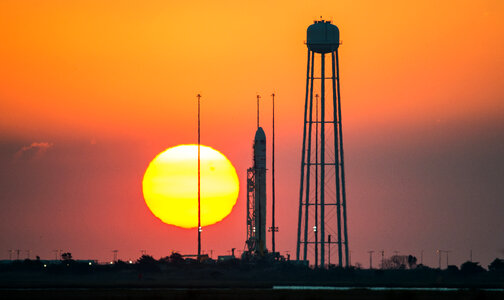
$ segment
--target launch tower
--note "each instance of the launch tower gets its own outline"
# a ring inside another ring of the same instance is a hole
[[[266,250],[266,137],[263,129],[259,126],[255,134],[254,145],[254,162],[253,167],[247,170],[247,239],[246,244],[248,253],[252,255],[258,255],[263,256]]]

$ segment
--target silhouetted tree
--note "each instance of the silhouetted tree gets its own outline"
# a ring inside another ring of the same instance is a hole
[[[417,258],[415,256],[409,255],[408,254],[408,258],[407,260],[409,268],[409,269],[413,269],[416,265],[417,261]]]
[[[144,253],[137,261],[137,263],[143,265],[152,265],[156,264],[157,261],[151,256],[149,255],[145,255]]]
[[[170,257],[168,256],[166,256],[161,258],[157,261],[160,263],[165,264],[169,264],[170,262]]]
[[[170,256],[170,262],[174,264],[180,264],[184,262],[185,261],[181,254],[177,253],[178,252],[173,252]]]
[[[148,255],[142,255],[137,261],[137,267],[139,271],[148,272],[159,272],[160,268],[158,262],[152,256]]]
[[[118,259],[120,260],[117,260],[114,264],[115,266],[122,267],[127,266],[127,263],[125,261]]]
[[[479,262],[472,262],[468,261],[464,263],[463,263],[460,268],[461,272],[465,274],[474,274],[478,273],[485,272],[485,269],[479,265]]]
[[[65,252],[67,253],[62,253],[61,255],[61,259],[65,261],[69,261],[73,260],[72,258],[72,254],[69,252]]]
[[[504,272],[504,260],[502,259],[496,258],[495,260],[490,263],[488,267],[489,271],[496,272]]]
[[[459,272],[459,268],[457,266],[453,265],[448,265],[447,268],[447,272],[450,273],[454,274]]]
[[[394,255],[389,258],[384,260],[381,267],[384,269],[405,269],[408,262],[408,256],[407,256]]]

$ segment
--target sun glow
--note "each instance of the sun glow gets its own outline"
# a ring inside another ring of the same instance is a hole
[[[146,170],[143,180],[143,192],[145,201],[152,213],[164,223],[186,228],[197,228],[197,145],[180,145],[165,150],[153,159]],[[227,158],[220,152],[210,147],[201,145],[201,225],[205,226],[217,223],[230,214],[237,200],[239,189],[239,183],[235,168]]]

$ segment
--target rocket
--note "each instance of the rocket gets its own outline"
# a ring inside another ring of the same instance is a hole
[[[258,126],[254,140],[254,158],[255,184],[255,222],[256,228],[255,232],[256,242],[256,247],[255,251],[262,254],[265,252],[266,248],[266,137],[263,128]]]

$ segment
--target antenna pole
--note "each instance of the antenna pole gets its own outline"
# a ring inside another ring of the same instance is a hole
[[[275,253],[275,231],[276,233],[277,229],[275,226],[275,95],[276,94],[272,93],[272,111],[273,109],[272,116],[272,252]]]
[[[260,124],[259,119],[260,121],[259,116],[259,109],[260,111],[259,107],[260,109],[259,103],[260,97],[261,99],[260,95],[257,95],[257,127],[258,129]]]
[[[318,112],[318,101],[319,95],[315,93],[316,103],[315,101],[316,106],[315,129],[316,132],[315,137],[315,190],[315,216],[314,220],[315,222],[314,228],[317,229],[318,227],[318,218],[319,220],[318,213],[318,179],[319,175],[318,168],[318,141],[318,124],[319,120],[318,117],[319,113]],[[318,245],[319,243],[317,230],[314,230],[315,248],[315,254],[314,256],[315,266],[318,267],[318,260],[319,254]]]
[[[197,194],[198,200],[198,244],[197,255],[198,261],[200,261],[201,249],[201,230],[202,232],[201,223],[201,168],[200,145],[201,147],[200,140],[200,101],[201,95],[199,94],[197,95],[198,101],[198,162],[198,196]]]

